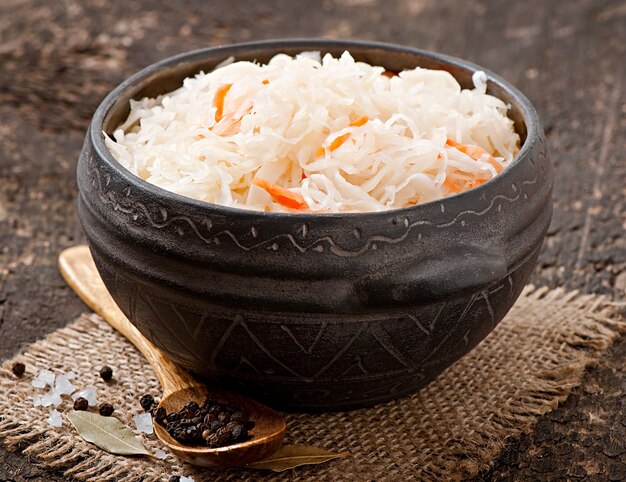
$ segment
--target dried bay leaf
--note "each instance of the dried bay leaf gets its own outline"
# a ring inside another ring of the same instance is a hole
[[[267,458],[263,460],[249,464],[245,467],[259,469],[267,469],[276,472],[280,472],[303,465],[314,464],[320,464],[338,458],[345,457],[350,452],[335,453],[311,446],[299,444],[284,445],[276,452]]]
[[[121,421],[114,417],[105,417],[94,413],[83,411],[69,411],[68,418],[83,439],[94,444],[100,448],[112,454],[125,455],[151,455],[129,428],[124,425]]]

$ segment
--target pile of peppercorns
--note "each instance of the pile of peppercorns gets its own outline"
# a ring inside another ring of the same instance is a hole
[[[244,441],[250,437],[248,433],[254,426],[254,422],[249,420],[249,414],[238,406],[223,404],[209,396],[200,407],[195,401],[188,402],[180,411],[167,414],[164,407],[152,407],[153,403],[149,403],[150,399],[142,397],[141,404],[144,410],[151,410],[154,418],[159,424],[165,428],[172,437],[183,444],[192,445],[203,445],[213,448],[224,446]]]

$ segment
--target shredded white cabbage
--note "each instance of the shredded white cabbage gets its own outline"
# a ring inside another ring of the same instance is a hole
[[[483,71],[473,74],[474,90],[462,89],[452,75],[444,71],[417,68],[394,75],[377,66],[355,61],[347,51],[339,58],[306,51],[294,57],[278,54],[266,65],[228,59],[220,68],[185,79],[182,87],[166,95],[131,102],[129,118],[114,132],[115,141],[107,136],[105,141],[115,158],[135,175],[167,190],[207,202],[265,211],[316,212],[377,211],[414,205],[462,192],[490,179],[510,163],[519,149],[519,140],[503,101],[486,94],[487,78]]]

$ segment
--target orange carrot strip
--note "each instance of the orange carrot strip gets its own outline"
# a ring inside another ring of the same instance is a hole
[[[448,178],[446,178],[443,183],[444,187],[445,186],[451,191],[455,193],[459,193],[462,191]]]
[[[494,168],[497,174],[501,173],[503,170],[503,169],[502,165],[491,156],[489,156],[488,161]]]
[[[241,117],[236,119],[233,112],[223,115],[219,123],[216,124],[211,130],[218,135],[223,136],[231,136],[239,132],[240,128],[241,121]],[[252,110],[253,106],[250,106],[244,115],[249,114]]]
[[[350,133],[346,133],[334,139],[331,143],[329,147],[329,151],[332,152],[337,149],[350,138],[351,134]],[[369,120],[367,116],[363,116],[351,122],[350,122],[349,126],[354,127],[359,127],[364,125]],[[320,157],[324,155],[325,151],[324,147],[320,147],[316,152],[316,156]]]
[[[471,157],[473,159],[478,160],[484,155],[488,155],[487,160],[495,169],[497,173],[501,173],[503,169],[501,165],[485,150],[479,146],[469,145],[459,145],[455,148]]]
[[[386,70],[381,74],[384,76],[390,78],[397,76],[398,74],[392,71]]]
[[[359,127],[364,125],[369,120],[367,116],[363,116],[361,117],[356,119],[350,123],[350,126],[355,127]]]
[[[472,145],[458,144],[454,140],[447,138],[446,145],[453,147],[469,156],[470,157],[475,160],[479,160],[483,155],[488,155],[487,161],[493,166],[497,173],[501,173],[503,169],[502,165],[497,161],[485,150],[481,147],[476,145]]]
[[[232,84],[225,84],[220,86],[217,90],[213,100],[213,106],[216,108],[215,121],[218,122],[222,119],[223,115],[223,111],[225,98],[228,92],[232,86]]]
[[[254,178],[252,181],[253,184],[263,189],[269,193],[275,201],[284,206],[294,209],[300,209],[306,206],[306,203],[302,195],[298,194],[264,179],[260,178]]]
[[[334,139],[331,143],[329,147],[329,151],[332,152],[338,148],[350,137],[351,133],[346,133]],[[324,147],[320,147],[316,152],[316,157],[322,157],[325,153]]]
[[[330,152],[332,152],[339,148],[343,143],[345,143],[351,135],[350,133],[347,133],[342,135],[335,138],[331,143],[329,147]]]
[[[470,184],[469,190],[480,185],[486,182],[488,180],[484,179],[474,179]]]

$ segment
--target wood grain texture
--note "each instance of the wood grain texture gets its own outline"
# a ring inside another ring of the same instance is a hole
[[[201,391],[203,387],[142,335],[136,327],[131,323],[111,297],[100,277],[87,246],[79,245],[65,250],[60,253],[58,263],[59,269],[64,279],[71,288],[90,309],[104,319],[117,331],[133,344],[146,359],[154,371],[163,391],[163,399],[177,392],[189,389]],[[203,403],[204,399],[198,402]]]
[[[623,154],[626,137],[625,97],[626,5],[623,0],[574,0],[567,2],[477,0],[465,2],[425,0],[303,0],[295,3],[287,0],[222,2],[187,1],[176,7],[146,0],[136,2],[7,0],[0,3],[0,281],[0,359],[17,352],[22,346],[67,323],[85,309],[59,276],[55,266],[58,251],[84,240],[76,215],[75,165],[89,117],[104,94],[129,74],[165,56],[199,47],[262,38],[309,36],[364,38],[401,43],[464,57],[501,74],[529,96],[544,122],[557,176],[554,217],[533,282],[605,294],[622,300],[626,289],[625,198],[626,163]],[[626,446],[622,400],[626,390],[626,342],[620,342],[604,363],[590,371],[582,387],[576,389],[564,405],[543,419],[533,435],[512,444],[491,472],[483,475],[482,480],[626,479],[626,470],[619,454]],[[0,450],[0,480],[63,480],[53,474],[40,472],[31,460]]]

